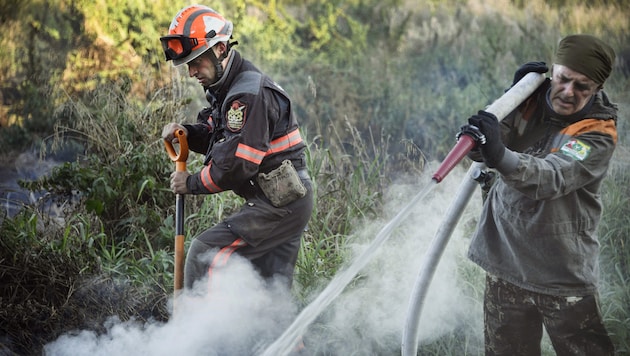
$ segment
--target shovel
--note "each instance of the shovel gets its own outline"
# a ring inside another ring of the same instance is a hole
[[[180,194],[176,194],[176,217],[175,228],[176,232],[175,241],[174,270],[174,301],[183,288],[184,249],[184,195]],[[165,147],[171,160],[176,163],[176,171],[186,171],[186,163],[188,156],[188,144],[184,130],[178,128],[174,134],[179,142],[179,152],[176,151],[171,141],[164,140]]]

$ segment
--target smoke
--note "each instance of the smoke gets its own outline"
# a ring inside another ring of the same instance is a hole
[[[101,334],[90,331],[81,331],[64,335],[53,342],[45,346],[44,353],[51,356],[80,355],[211,355],[249,355],[264,342],[271,342],[291,321],[296,313],[290,294],[281,283],[263,281],[244,258],[235,257],[221,272],[219,280],[212,287],[212,292],[203,296],[198,291],[177,297],[175,313],[167,323],[154,323],[121,322],[113,317],[105,326],[108,332]],[[204,287],[208,284],[198,283]]]
[[[98,334],[91,331],[79,331],[64,335],[46,346],[44,354],[54,356],[77,355],[255,355],[261,353],[286,330],[298,313],[289,292],[278,283],[261,280],[246,261],[238,259],[221,270],[219,286],[213,285],[211,293],[204,296],[190,294],[179,297],[176,302],[176,314],[166,323],[151,322],[143,323],[133,321],[125,322],[113,318],[105,325],[107,332]],[[320,316],[303,337],[306,347],[301,355],[343,355],[398,354],[411,292],[421,265],[423,256],[453,198],[464,173],[456,169],[419,204],[352,283]],[[473,265],[464,259],[468,241],[462,231],[466,214],[455,231],[443,255],[427,296],[420,321],[420,344],[463,328],[475,327],[481,339],[482,310],[479,304],[464,293],[458,271],[462,264]],[[420,177],[412,184],[393,185],[386,194],[386,209],[394,216],[422,187],[417,183],[430,178]],[[369,245],[377,231],[388,222],[384,221],[362,222],[363,227],[351,239],[352,256],[358,256]],[[466,213],[479,205],[480,199],[473,197]]]
[[[311,334],[305,338],[306,345],[316,349],[316,354],[350,355],[399,354],[403,330],[407,316],[410,296],[423,262],[423,257],[443,218],[465,173],[456,169],[422,202],[418,204],[405,222],[398,228],[366,267],[362,271],[354,284],[343,292],[311,328]],[[419,341],[421,345],[447,334],[466,328],[470,333],[477,333],[481,343],[482,331],[482,309],[478,301],[466,294],[462,284],[469,283],[457,275],[460,268],[476,269],[465,257],[469,240],[465,235],[466,223],[479,214],[481,198],[475,194],[442,256],[424,303],[419,326]],[[386,209],[393,217],[422,187],[417,182],[428,181],[428,177],[420,177],[415,184],[403,184],[391,187],[386,196]],[[387,221],[368,223],[354,238],[353,248],[355,256],[368,246],[375,234]]]

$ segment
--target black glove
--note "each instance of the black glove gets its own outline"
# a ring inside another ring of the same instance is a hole
[[[485,143],[479,146],[481,153],[486,164],[489,168],[493,168],[497,166],[504,156],[506,148],[502,141],[501,131],[497,117],[491,113],[481,110],[476,114],[467,119],[469,124],[477,127],[484,134],[486,141]]]
[[[524,64],[518,68],[514,75],[512,86],[513,86],[523,78],[527,74],[531,72],[542,73],[546,73],[549,69],[545,62],[529,62]]]

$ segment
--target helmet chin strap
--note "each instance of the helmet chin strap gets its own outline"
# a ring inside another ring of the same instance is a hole
[[[215,83],[221,79],[224,74],[224,70],[221,62],[226,59],[233,45],[237,45],[238,43],[237,41],[233,42],[226,42],[226,48],[224,52],[218,57],[216,55],[213,50],[210,50],[210,59],[214,66],[216,71],[217,79]]]
[[[216,55],[212,49],[210,49],[210,55],[209,57],[211,61],[215,68],[216,75],[216,79],[215,83],[220,80],[224,73],[224,71],[221,63],[223,59],[225,59],[227,51],[227,50],[218,57]]]
[[[230,42],[226,43],[226,49],[218,58],[212,49],[208,50],[211,52],[208,56],[215,68],[216,76],[216,80],[211,84],[206,87],[206,89],[215,90],[219,83],[220,83],[223,76],[225,72],[221,63],[224,60],[228,57],[230,52],[233,45],[237,45],[239,42],[235,41],[230,43]]]

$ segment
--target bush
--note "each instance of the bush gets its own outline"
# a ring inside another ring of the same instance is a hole
[[[36,353],[41,344],[72,328],[101,329],[105,317],[168,319],[167,300],[172,290],[174,197],[166,185],[173,166],[163,148],[159,131],[166,122],[192,121],[199,98],[189,92],[190,85],[180,71],[162,62],[158,39],[183,1],[57,1],[14,2],[0,17],[5,29],[0,40],[6,50],[0,53],[3,104],[0,137],[4,154],[33,146],[52,151],[71,141],[81,148],[81,156],[62,165],[42,180],[21,183],[30,190],[47,192],[44,198],[65,208],[62,220],[52,220],[41,209],[46,200],[2,221],[0,261],[1,315],[0,343],[20,353]],[[398,0],[334,2],[258,1],[238,0],[216,9],[235,21],[240,50],[289,91],[308,143],[308,166],[315,182],[317,203],[298,259],[295,292],[302,304],[310,294],[330,279],[348,256],[347,239],[361,222],[383,216],[382,196],[387,184],[408,174],[420,176],[427,161],[440,160],[453,145],[455,135],[467,117],[502,94],[518,65],[531,60],[551,60],[558,37],[576,31],[603,35],[619,50],[627,49],[629,28],[622,4],[606,2],[560,1],[550,5],[543,1],[483,4],[462,1],[405,3]],[[628,270],[627,169],[614,169],[603,190],[606,208],[601,228],[603,289],[602,303],[605,320],[620,352],[628,351]],[[236,210],[242,201],[231,192],[207,197],[187,197],[185,233],[191,237]],[[457,330],[427,346],[426,354],[468,353],[470,330]],[[606,92],[626,110],[630,101],[627,78],[616,66]],[[619,120],[620,148],[626,143],[627,124]],[[188,164],[191,171],[200,170],[201,158],[192,156]],[[462,271],[462,280],[475,280],[474,272]],[[42,138],[54,135],[52,146]],[[472,295],[480,292],[470,285]]]

